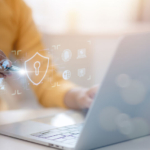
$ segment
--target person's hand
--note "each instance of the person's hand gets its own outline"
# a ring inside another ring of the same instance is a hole
[[[88,89],[82,88],[76,88],[69,91],[65,96],[64,101],[67,107],[71,109],[83,109],[88,108],[90,107],[95,95],[96,94],[99,87],[100,86],[96,85]]]
[[[6,55],[4,54],[2,50],[0,50],[0,78],[6,78],[6,77],[11,75],[9,71],[6,70],[6,67],[11,67],[12,65],[11,61],[7,59]]]

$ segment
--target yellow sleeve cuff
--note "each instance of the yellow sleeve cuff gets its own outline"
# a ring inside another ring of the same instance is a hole
[[[41,95],[43,95],[39,101],[44,107],[56,107],[67,108],[67,107],[64,102],[65,95],[66,95],[68,91],[76,87],[77,86],[72,83],[68,81],[61,81],[59,84],[59,86],[54,87],[48,90],[45,89],[46,93],[45,91],[44,94]]]

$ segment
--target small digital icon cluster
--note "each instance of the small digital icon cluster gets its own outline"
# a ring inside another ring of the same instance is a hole
[[[71,58],[72,57],[72,53],[71,50],[67,49],[63,51],[62,54],[62,59],[64,62],[68,62]],[[76,60],[77,59],[82,59],[87,57],[86,50],[87,49],[82,48],[84,49],[78,49],[77,54]],[[71,77],[71,71],[69,70],[65,70],[62,74],[63,79],[65,80],[69,80]],[[80,78],[85,76],[86,72],[86,68],[81,68],[77,70],[77,74],[79,78],[80,76]]]
[[[50,54],[51,50],[53,53],[53,51],[58,52],[58,50],[61,46],[60,44],[58,45],[54,45],[51,47],[55,49],[52,50],[48,49],[40,50],[43,51],[49,52],[50,56],[46,57],[40,54],[42,53],[38,52],[37,52],[31,56],[26,60],[25,58],[24,61],[24,68],[27,79],[29,79],[29,81],[27,84],[26,88],[27,90],[30,83],[30,81],[33,85],[37,85],[42,84],[44,79],[47,79],[47,78],[45,78],[47,73],[49,70],[49,63],[52,56],[53,58],[53,54]],[[86,58],[87,56],[87,52],[86,48],[81,48],[76,51],[76,57],[75,54],[69,49],[65,49],[60,53],[59,51],[59,54],[58,59],[63,61],[65,63],[60,65],[62,66],[63,65],[70,62],[72,58],[77,60]],[[62,70],[62,78],[65,80],[70,80],[73,73],[69,68],[67,69],[67,68]],[[86,74],[86,68],[82,66],[82,67],[77,69],[76,71],[76,75],[80,78],[84,77]],[[58,82],[54,83],[50,80],[48,79],[48,82],[50,82],[52,88],[62,86]],[[16,89],[12,95],[20,95],[21,93],[20,91]],[[11,52],[15,55],[19,55],[21,52],[21,50],[17,50],[19,51],[13,51]],[[14,80],[19,80],[21,76],[17,76]],[[91,80],[91,76],[89,76],[87,80]],[[5,86],[1,86],[0,88],[3,89],[4,87]],[[53,76],[53,73],[50,75]],[[49,77],[49,78],[53,78],[54,77]],[[65,68],[64,65],[63,68]]]
[[[80,78],[85,76],[86,72],[86,68],[81,68],[77,70],[77,74],[79,78],[80,76]],[[68,80],[71,78],[71,71],[67,70],[65,70],[62,75],[63,77],[63,79]]]
[[[62,54],[62,60],[65,62],[69,61],[71,59],[72,55],[72,54],[71,50],[67,49],[63,51]],[[88,57],[86,55],[86,49],[79,49],[77,52],[77,59],[80,59]]]
[[[54,79],[55,71],[55,67],[62,73],[61,75],[64,80],[71,80],[77,84],[80,84],[85,79],[85,82],[91,80],[92,78],[90,74],[89,73],[89,66],[87,66],[87,56],[89,56],[89,50],[90,50],[89,46],[91,43],[91,41],[88,41],[89,44],[87,46],[87,41],[85,42],[80,41],[76,40],[73,39],[69,44],[69,48],[68,45],[68,40],[67,42],[62,40],[59,44],[56,44],[56,40],[55,45],[51,45],[50,48],[42,49],[31,54],[32,53],[25,52],[22,50],[13,50],[12,49],[11,54],[9,59],[11,60],[13,65],[16,66],[24,71],[24,73],[19,72],[15,72],[12,74],[15,74],[11,77],[11,81],[15,86],[15,83],[18,83],[18,85],[11,88],[13,88],[10,92],[11,96],[15,97],[19,97],[23,95],[26,91],[30,92],[32,84],[33,85],[37,86],[44,83],[45,83],[45,81],[49,83],[49,85],[46,89],[46,90],[50,90],[53,88],[58,88],[62,85],[60,81],[55,81]],[[7,84],[4,79],[0,79],[0,94],[4,96],[8,94],[7,89]],[[6,67],[8,62],[7,61],[3,64],[6,66],[0,66],[0,70],[5,68]],[[90,85],[90,82],[86,83]],[[50,62],[51,60],[52,64]]]

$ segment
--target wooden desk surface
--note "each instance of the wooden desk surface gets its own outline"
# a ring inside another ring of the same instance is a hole
[[[41,117],[48,116],[64,112],[64,110],[58,109],[46,109],[42,110],[22,110],[12,111],[0,112],[0,124],[5,124],[15,122],[22,121],[30,119],[33,119],[37,117]],[[54,149],[41,145],[16,139],[9,137],[0,135],[0,150],[54,150]],[[126,142],[125,142],[102,148],[99,150],[142,150],[149,150],[150,148],[150,136],[149,136],[142,138]]]

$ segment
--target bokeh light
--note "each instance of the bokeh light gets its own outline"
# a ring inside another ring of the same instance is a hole
[[[122,113],[118,115],[116,119],[116,122],[118,129],[120,132],[121,133],[125,135],[130,135],[131,134],[133,130],[133,126],[131,118],[126,114]]]
[[[100,123],[101,127],[107,131],[112,131],[116,130],[117,127],[116,122],[117,121],[115,121],[117,117],[120,113],[120,112],[117,108],[113,107],[109,106],[111,107],[107,107],[101,111],[100,116]]]
[[[132,80],[131,84],[127,87],[126,88],[122,88],[121,93],[123,100],[127,103],[131,105],[136,105],[142,102],[143,101],[144,101],[146,94],[146,89],[143,83],[139,81],[135,80]]]
[[[27,72],[23,69],[21,69],[19,72],[19,74],[23,75]]]
[[[117,85],[122,88],[128,87],[130,85],[131,81],[130,77],[126,74],[121,74],[117,77],[116,81]]]

